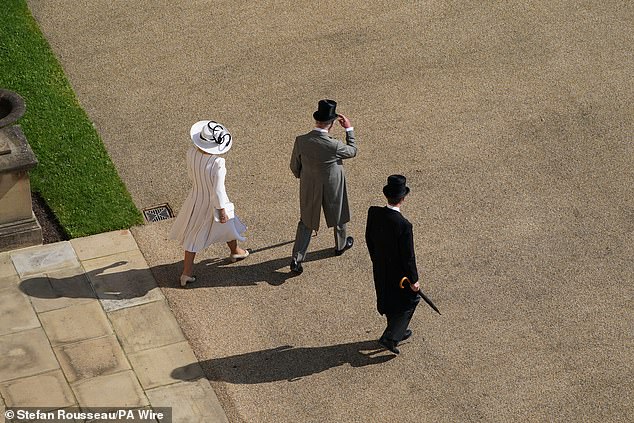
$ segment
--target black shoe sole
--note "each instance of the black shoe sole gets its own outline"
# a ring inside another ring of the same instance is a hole
[[[400,350],[395,346],[391,346],[384,341],[383,339],[379,339],[378,341],[380,345],[381,345],[388,350],[397,355],[400,354]]]

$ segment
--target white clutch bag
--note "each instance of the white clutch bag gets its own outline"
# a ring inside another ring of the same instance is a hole
[[[225,212],[226,215],[229,220],[234,218],[235,217],[234,208],[234,204],[232,203],[227,203],[224,208]],[[214,209],[214,221],[216,222],[220,222],[220,213],[218,209]]]

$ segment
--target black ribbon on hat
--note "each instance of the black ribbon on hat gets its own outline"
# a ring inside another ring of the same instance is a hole
[[[227,144],[223,146],[221,150],[226,149],[230,145],[232,138],[231,134],[221,125],[214,122],[215,124],[212,128],[211,123],[213,122],[208,122],[207,126],[211,132],[213,139],[209,139],[204,136],[202,130],[199,135],[203,139],[207,141],[214,142],[219,145],[220,145],[226,142]],[[220,134],[216,137],[216,129]]]

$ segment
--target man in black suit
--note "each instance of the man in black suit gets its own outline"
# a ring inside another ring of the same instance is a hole
[[[384,207],[373,206],[369,208],[365,236],[367,245],[373,266],[373,273],[377,298],[377,310],[381,315],[385,314],[387,319],[387,326],[378,342],[386,348],[395,354],[399,354],[398,343],[410,337],[412,333],[408,326],[420,298],[417,294],[419,288],[413,239],[412,225],[400,212],[400,208],[410,190],[406,185],[406,178],[401,175],[390,175],[387,181],[387,185],[383,188],[383,192],[387,199],[388,205]],[[399,283],[403,277],[407,277],[412,285],[400,288]]]

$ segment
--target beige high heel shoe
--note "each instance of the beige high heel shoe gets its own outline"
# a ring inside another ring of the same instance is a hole
[[[245,249],[243,254],[231,254],[230,257],[231,262],[237,262],[235,261],[241,260],[249,256],[250,255],[250,251],[247,249]]]
[[[183,274],[183,275],[180,276],[180,283],[181,287],[185,287],[187,283],[196,281],[196,277],[194,276],[189,277],[189,276]]]

